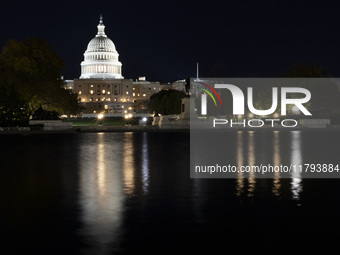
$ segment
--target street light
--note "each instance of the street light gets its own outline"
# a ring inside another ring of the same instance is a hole
[[[291,109],[291,110],[294,115],[298,115],[299,113],[299,109],[295,104]]]
[[[103,114],[98,114],[97,117],[99,121],[99,126],[102,126],[102,120],[104,116]]]

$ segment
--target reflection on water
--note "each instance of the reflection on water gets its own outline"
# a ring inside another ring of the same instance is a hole
[[[292,135],[291,140],[291,164],[294,166],[299,166],[303,163],[301,147],[301,131],[292,131],[291,134]],[[297,172],[293,172],[291,176],[292,178],[291,183],[291,187],[292,195],[293,199],[298,200],[300,199],[300,194],[302,190],[301,175],[301,173]]]
[[[135,176],[134,161],[134,153],[133,148],[134,150],[133,143],[133,133],[129,132],[131,133],[124,133],[123,154],[123,166],[124,172],[123,170],[124,178],[124,188],[126,193],[131,195],[134,191],[135,179],[134,174]]]
[[[273,166],[286,165],[281,158],[286,158],[281,154],[286,152],[281,150],[283,142],[280,137],[283,134],[278,131],[273,131],[271,138],[269,134],[267,142],[271,143],[272,153],[272,159],[270,162],[266,162],[266,154],[271,152],[271,149],[265,148],[265,154],[261,156],[261,145],[255,143],[255,131],[250,131],[246,132],[238,131],[236,137],[236,164],[238,168],[248,165],[250,167],[257,165],[269,163]],[[250,173],[247,177],[245,173],[239,172],[236,182],[236,195],[241,196],[247,190],[247,197],[253,197],[256,187],[256,178],[255,173]],[[290,134],[290,148],[289,146],[290,154],[289,156],[290,164],[298,166],[302,164],[302,150],[301,131],[291,131]],[[292,198],[299,201],[302,188],[301,174],[298,172],[293,172],[291,175],[290,189],[292,193]],[[281,195],[282,181],[280,172],[275,172],[272,181],[272,193],[278,197]],[[246,153],[247,159],[243,158]]]
[[[273,144],[273,166],[278,166],[281,164],[280,149],[280,144],[279,131],[274,131]],[[280,174],[279,172],[275,172],[274,174],[273,185],[272,191],[275,196],[280,196],[280,191],[281,185],[280,178]]]
[[[236,150],[237,168],[240,169],[240,167],[244,164],[243,149],[244,151],[243,142],[243,135],[242,131],[238,131],[237,134],[237,145],[238,145]],[[245,183],[244,174],[243,172],[239,172],[238,175],[236,187],[236,194],[237,196],[241,196],[243,192]]]
[[[198,253],[211,254],[211,247],[224,248],[226,241],[239,247],[244,247],[244,236],[248,236],[247,245],[252,248],[273,246],[273,250],[277,249],[278,239],[282,243],[292,242],[291,236],[306,237],[305,247],[318,236],[318,242],[323,238],[325,248],[331,239],[336,237],[334,230],[339,229],[340,199],[339,180],[305,179],[298,173],[291,174],[289,179],[283,179],[284,174],[277,173],[272,179],[263,179],[240,172],[237,179],[190,179],[189,164],[190,142],[188,133],[175,132],[123,133],[87,133],[60,135],[27,136],[0,136],[0,142],[9,146],[0,146],[0,154],[3,159],[0,174],[0,233],[9,252],[1,248],[1,254],[136,254],[144,253],[165,254]],[[317,138],[314,132],[303,131],[299,132],[293,131],[257,132],[240,131],[227,133],[228,145],[221,154],[227,155],[231,163],[238,166],[247,165],[271,164],[276,165],[301,164],[315,161],[338,160],[340,132],[324,131]],[[15,245],[11,245],[7,240],[14,241]]]
[[[248,166],[253,167],[251,166],[255,166],[256,163],[255,158],[255,148],[254,135],[254,131],[249,131],[249,135],[248,154]],[[249,175],[248,182],[248,196],[253,196],[254,194],[256,182],[255,177],[255,173],[251,172]]]
[[[86,237],[92,245],[93,250],[105,253],[113,247],[109,248],[112,243],[117,242],[122,235],[122,231],[121,227],[123,214],[124,201],[126,197],[133,196],[137,191],[135,185],[141,183],[144,195],[148,192],[149,180],[149,153],[148,148],[147,133],[142,134],[141,140],[135,141],[134,133],[113,133],[109,135],[104,133],[94,134],[87,136],[87,141],[83,142],[80,148],[79,161],[81,164],[80,171],[80,203],[83,213],[82,215],[84,226],[80,233],[91,233]]]
[[[142,142],[142,167],[141,165],[142,171],[142,180],[144,194],[148,192],[149,180],[149,165],[148,150],[147,133],[145,132],[143,133]]]
[[[114,238],[119,235],[119,230],[122,219],[123,198],[122,169],[126,169],[128,173],[134,172],[127,166],[125,168],[120,164],[121,150],[121,146],[124,142],[120,139],[113,141],[108,141],[104,133],[99,133],[87,137],[88,141],[84,142],[80,148],[79,161],[81,163],[80,182],[80,205],[82,209],[82,219],[84,226],[80,233],[88,233],[88,243],[91,243],[94,249],[99,252],[106,252],[107,244],[111,242]],[[125,141],[125,145],[129,147],[129,142]],[[124,171],[124,180],[126,175]]]

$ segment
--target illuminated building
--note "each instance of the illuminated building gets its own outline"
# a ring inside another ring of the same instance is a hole
[[[136,110],[137,106],[141,106],[145,112],[145,105],[149,100],[151,95],[158,92],[163,89],[169,89],[168,85],[162,85],[158,82],[152,82],[146,81],[145,77],[140,78],[139,80],[134,82],[132,79],[125,79],[122,75],[122,64],[118,58],[119,55],[112,40],[108,38],[104,31],[105,27],[103,22],[103,18],[101,15],[96,36],[90,41],[84,54],[84,61],[81,62],[81,74],[79,79],[69,80],[66,81],[65,88],[70,89],[78,95],[78,99],[82,108],[82,113],[124,113],[125,109],[132,109]],[[144,105],[139,103],[144,101]]]

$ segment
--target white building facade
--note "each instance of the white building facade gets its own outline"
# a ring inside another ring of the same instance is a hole
[[[158,92],[163,89],[169,89],[168,85],[162,85],[158,82],[150,82],[143,79],[135,82],[131,79],[125,79],[122,75],[122,64],[119,60],[119,55],[112,40],[107,37],[104,30],[105,28],[101,14],[97,28],[98,30],[96,36],[90,41],[84,54],[84,61],[81,62],[81,74],[79,79],[69,80],[65,80],[65,89],[70,89],[78,95],[78,99],[83,113],[126,113],[127,109],[131,112],[138,112],[138,107],[142,108],[144,112],[149,110],[148,103],[151,95]]]

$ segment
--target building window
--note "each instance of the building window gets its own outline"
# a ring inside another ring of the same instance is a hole
[[[91,88],[93,88],[93,85],[90,85]]]
[[[106,93],[109,95],[112,93],[109,91]]]
[[[99,89],[97,92],[97,95],[100,95],[101,93]]]
[[[128,93],[130,92],[126,91],[126,95],[130,94]]]
[[[93,89],[92,91],[91,89],[90,94],[93,95],[94,93]]]
[[[83,93],[80,91],[77,93],[80,95]]]
[[[135,88],[132,89],[135,90]]]
[[[105,95],[106,94],[106,90],[102,90],[102,94]]]
[[[91,103],[93,101],[93,97],[91,97],[90,99]]]
[[[143,97],[147,96],[145,95],[147,94],[143,93]]]
[[[134,98],[135,97],[135,93],[133,93]]]
[[[85,102],[85,98],[84,99],[83,97],[82,102]]]

